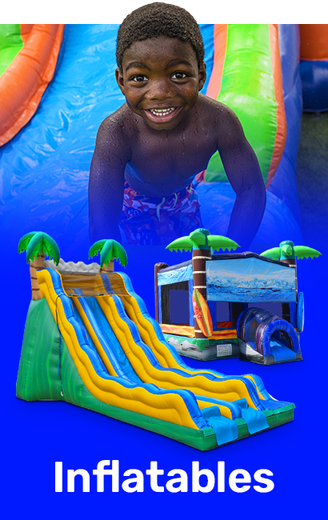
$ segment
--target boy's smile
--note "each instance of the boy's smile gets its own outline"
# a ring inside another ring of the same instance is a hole
[[[117,68],[116,73],[116,79],[129,107],[144,120],[148,127],[158,130],[170,130],[177,126],[180,122],[196,103],[199,91],[203,87],[206,77],[205,64],[199,69],[195,52],[189,42],[183,42],[175,38],[170,38],[163,36],[135,42],[125,52],[123,56],[123,75]]]

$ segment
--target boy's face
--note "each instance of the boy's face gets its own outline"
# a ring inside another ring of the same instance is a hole
[[[205,64],[199,69],[195,53],[191,45],[187,42],[182,42],[178,39],[162,36],[141,41],[135,42],[123,54],[123,73],[116,69],[116,79],[129,107],[137,114],[141,116],[149,127],[156,130],[169,130],[177,126],[186,115],[194,106],[197,100],[199,90],[203,87],[206,77]]]

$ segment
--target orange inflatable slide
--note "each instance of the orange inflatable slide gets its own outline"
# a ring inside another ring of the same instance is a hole
[[[6,68],[0,77],[0,146],[6,143],[19,132],[35,113],[43,94],[54,74],[63,37],[64,24],[13,24],[9,25],[2,25],[1,32],[5,32],[0,40],[6,41],[11,40],[16,44],[17,55],[7,54],[7,62],[2,62],[2,70]]]

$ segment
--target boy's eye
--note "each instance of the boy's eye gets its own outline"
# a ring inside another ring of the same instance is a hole
[[[137,74],[139,75],[136,75],[131,78],[133,80],[131,81],[138,82],[142,82],[147,80],[147,77],[141,74]]]
[[[174,79],[181,80],[181,79],[185,79],[187,76],[187,74],[182,72],[176,72],[170,76]]]

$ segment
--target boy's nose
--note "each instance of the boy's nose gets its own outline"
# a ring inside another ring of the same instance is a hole
[[[172,86],[169,81],[163,80],[159,80],[155,81],[149,82],[149,86],[148,90],[146,94],[146,98],[149,99],[158,100],[162,100],[174,97],[174,92]]]

